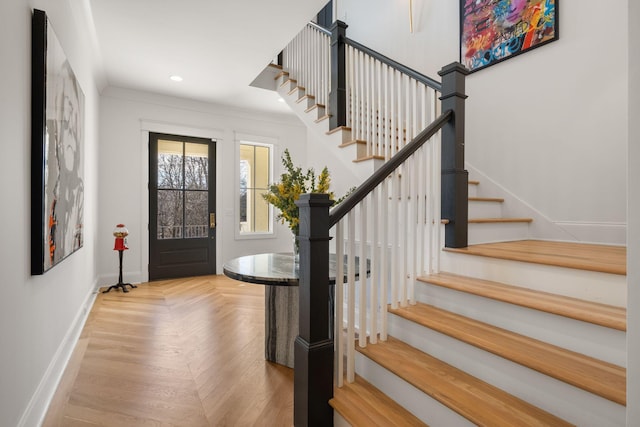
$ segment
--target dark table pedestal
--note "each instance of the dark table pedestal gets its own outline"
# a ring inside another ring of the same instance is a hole
[[[265,359],[277,363],[293,368],[294,364],[294,356],[293,345],[298,332],[298,287],[284,286],[266,286],[265,293]]]

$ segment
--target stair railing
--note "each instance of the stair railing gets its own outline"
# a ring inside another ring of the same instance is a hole
[[[450,246],[466,246],[466,210],[459,207],[461,198],[466,199],[467,175],[463,168],[464,156],[464,77],[468,72],[460,64],[454,63],[441,69],[443,112],[437,117],[409,143],[402,147],[353,193],[329,213],[331,203],[325,194],[303,194],[297,203],[300,215],[299,243],[300,247],[299,284],[299,334],[295,342],[294,396],[294,425],[332,425],[332,411],[328,403],[333,394],[333,385],[342,386],[344,377],[351,383],[355,378],[355,345],[362,347],[387,339],[386,306],[397,307],[415,303],[414,284],[419,275],[437,272],[439,267],[441,216],[448,212],[460,213],[461,217],[449,217],[444,240],[450,239]],[[329,287],[329,253],[332,239],[337,258],[335,289]],[[346,262],[346,284],[341,280],[345,275],[344,258]],[[441,190],[451,191],[452,195],[441,194]],[[457,197],[456,191],[465,193]]]
[[[345,375],[348,382],[355,381],[355,346],[364,347],[387,339],[387,304],[394,308],[415,304],[414,284],[418,276],[439,272],[439,253],[441,248],[440,189],[440,129],[452,118],[453,112],[449,110],[440,116],[411,142],[397,153],[356,190],[352,198],[347,199],[329,214],[329,226],[335,225],[334,236],[336,259],[346,259],[347,282],[337,280],[335,286],[335,327],[336,385],[340,387]],[[338,263],[336,277],[344,277],[344,264]],[[359,265],[356,272],[356,257]],[[346,368],[343,362],[346,353]]]
[[[441,84],[357,42],[346,37],[346,24],[338,20],[329,31],[310,22],[283,50],[283,67],[297,83],[298,87],[304,88],[306,95],[315,97],[316,104],[326,108],[326,112],[330,117],[330,128],[344,127],[350,129],[352,140],[367,144],[365,158],[377,158],[387,160],[433,121],[440,111],[439,95]]]
[[[307,95],[315,97],[315,103],[321,106],[327,106],[330,84],[330,72],[331,68],[330,55],[330,44],[331,32],[313,23],[308,23],[303,30],[283,49],[282,62],[283,69],[287,70],[291,79],[297,80],[297,86],[304,88]]]
[[[352,40],[345,38],[345,57],[348,109],[346,126],[351,128],[352,139],[367,142],[367,156],[387,160],[413,139],[435,119],[439,112],[438,92],[442,89],[440,83],[418,73]]]

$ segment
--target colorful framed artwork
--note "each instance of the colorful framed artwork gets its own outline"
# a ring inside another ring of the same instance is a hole
[[[472,72],[487,67],[546,44],[558,39],[558,0],[460,0],[460,62]]]
[[[31,203],[31,273],[35,275],[42,274],[82,247],[83,243],[84,169],[84,94],[57,37],[53,31],[44,11],[34,10],[32,22],[32,130]]]

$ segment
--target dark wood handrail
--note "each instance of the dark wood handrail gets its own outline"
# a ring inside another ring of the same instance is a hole
[[[365,46],[355,41],[345,37],[344,42],[349,45],[371,56],[385,64],[397,70],[430,87],[440,92],[442,91],[442,87],[441,83],[414,70],[389,58],[388,57]]]
[[[453,110],[448,110],[444,112],[410,142],[399,151],[376,171],[351,194],[331,211],[329,215],[329,228],[333,227],[340,220],[391,174],[396,169],[401,165],[450,120],[453,118]]]

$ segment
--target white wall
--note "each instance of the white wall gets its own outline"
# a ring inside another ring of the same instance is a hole
[[[560,40],[470,75],[468,81],[466,161],[579,240],[624,244],[626,217],[627,66],[628,30],[626,1],[617,2],[615,6],[604,8],[601,3],[576,0],[562,0],[559,4]],[[338,17],[348,23],[347,36],[364,44],[425,74],[436,77],[436,71],[446,64],[458,60],[459,20],[458,2],[446,0],[414,0],[414,34],[409,33],[408,2],[400,0],[338,0]]]
[[[628,117],[636,120],[629,120],[628,161],[628,216],[629,220],[628,231],[627,274],[628,296],[627,323],[628,327],[627,336],[628,341],[627,362],[627,427],[640,425],[640,266],[638,262],[640,255],[640,123],[637,119],[640,115],[640,38],[640,28],[636,24],[640,19],[640,3],[631,0],[628,5],[629,11],[628,17],[629,29],[629,106]]]
[[[2,426],[37,425],[54,390],[74,341],[74,335],[82,325],[84,312],[91,299],[96,277],[94,255],[97,220],[97,181],[98,93],[93,75],[94,66],[86,28],[81,20],[80,2],[67,0],[5,0],[0,3],[0,60],[3,64],[0,82],[0,131],[3,165],[0,169],[0,182],[2,186],[2,204],[0,219],[3,229],[0,262],[0,422]],[[84,247],[42,276],[30,276],[30,176],[31,134],[30,129],[31,21],[32,7],[45,10],[85,93],[85,154]]]
[[[148,131],[153,131],[217,139],[217,272],[221,274],[224,261],[238,256],[255,253],[292,250],[291,234],[285,226],[276,224],[276,239],[236,239],[234,218],[236,214],[236,177],[235,132],[277,139],[274,180],[278,179],[281,170],[280,155],[288,147],[295,162],[304,165],[306,161],[306,129],[294,115],[274,115],[236,110],[204,103],[109,87],[101,97],[101,112],[99,190],[98,268],[100,285],[106,285],[117,279],[117,258],[114,254],[112,231],[116,224],[124,223],[129,230],[128,245],[130,249],[125,253],[123,267],[125,280],[137,282],[148,280],[148,193],[147,189],[148,165]]]

